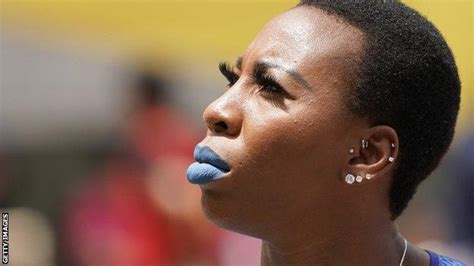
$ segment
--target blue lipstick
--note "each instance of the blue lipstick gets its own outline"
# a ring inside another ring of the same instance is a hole
[[[203,184],[220,178],[226,173],[230,171],[230,168],[226,162],[216,153],[210,148],[206,146],[201,146],[197,145],[194,150],[194,159],[197,161],[190,165],[187,171],[187,178],[190,183],[195,184]]]

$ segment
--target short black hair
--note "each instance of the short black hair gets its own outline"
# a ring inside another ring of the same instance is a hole
[[[356,75],[349,93],[347,105],[352,113],[368,118],[375,125],[388,125],[395,129],[399,138],[399,156],[394,172],[393,181],[390,192],[390,208],[393,219],[397,218],[407,206],[418,186],[437,166],[451,144],[454,133],[460,101],[460,82],[456,65],[451,51],[441,34],[427,19],[411,8],[398,1],[373,1],[303,0],[297,6],[313,6],[328,14],[341,18],[344,22],[361,30],[364,34],[363,53],[356,67]]]

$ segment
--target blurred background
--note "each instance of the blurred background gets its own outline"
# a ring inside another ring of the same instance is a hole
[[[26,1],[0,0],[0,23],[0,207],[10,212],[10,264],[15,265],[259,265],[260,242],[252,238],[223,231],[208,223],[202,215],[199,203],[200,191],[185,180],[186,168],[192,160],[193,146],[205,136],[206,129],[202,117],[203,108],[222,93],[226,83],[217,70],[218,61],[234,61],[268,19],[295,5],[297,1],[131,1],[124,0]],[[427,16],[441,30],[455,54],[463,86],[461,111],[453,145],[437,171],[421,185],[415,198],[399,220],[400,230],[411,241],[423,247],[461,259],[474,264],[474,155],[473,22],[474,4],[471,0],[443,1],[406,0],[405,2]]]

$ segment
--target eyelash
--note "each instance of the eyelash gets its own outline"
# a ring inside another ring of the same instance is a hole
[[[259,85],[261,86],[261,90],[267,93],[272,94],[276,94],[281,95],[285,94],[285,92],[282,88],[277,82],[275,77],[269,74],[264,74],[260,76],[255,76],[254,78]]]
[[[275,77],[267,73],[262,73],[258,72],[254,73],[253,77],[257,84],[261,87],[261,91],[276,96],[282,95],[286,94],[285,90],[281,86],[276,80]],[[221,62],[219,65],[219,69],[220,71],[228,81],[229,83],[226,87],[232,87],[236,83],[239,78],[239,75],[233,71],[231,66],[227,63]]]
[[[226,86],[230,88],[231,87],[236,83],[239,78],[239,75],[238,75],[233,71],[231,66],[229,64],[223,62],[219,63],[219,69],[220,71],[228,81],[230,83]]]

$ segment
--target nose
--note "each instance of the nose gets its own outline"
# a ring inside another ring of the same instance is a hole
[[[242,111],[242,105],[241,103],[235,94],[231,94],[229,89],[227,92],[207,106],[203,114],[203,118],[208,127],[213,133],[222,134],[230,136],[237,136],[240,132],[242,125],[243,116]]]

